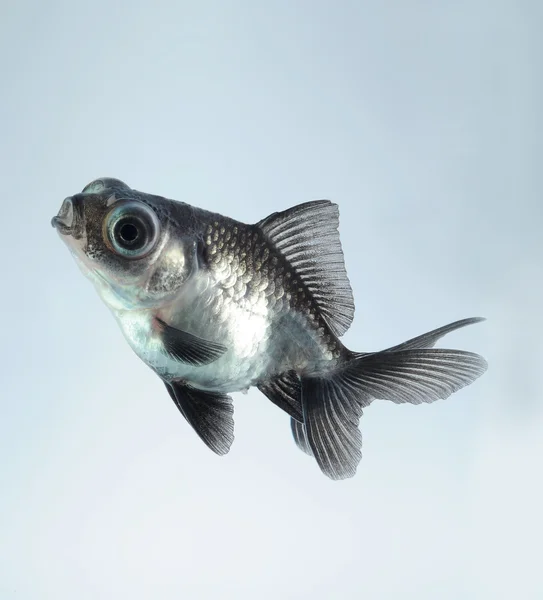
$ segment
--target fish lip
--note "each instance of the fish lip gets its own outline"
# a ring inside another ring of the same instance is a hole
[[[72,227],[68,226],[58,215],[51,219],[51,223],[52,227],[56,229],[61,233],[65,235],[69,235],[72,231]]]
[[[51,224],[61,235],[70,235],[76,239],[80,238],[82,234],[82,217],[80,204],[75,197],[67,197],[62,204],[58,214],[51,219]]]

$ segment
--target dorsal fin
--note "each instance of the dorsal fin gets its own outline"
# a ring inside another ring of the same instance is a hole
[[[339,213],[338,206],[328,200],[319,200],[301,204],[284,211],[272,214],[256,224],[275,247],[286,258],[310,291],[328,325],[335,335],[341,336],[349,329],[354,316],[354,301],[351,287],[347,276],[339,234]]]

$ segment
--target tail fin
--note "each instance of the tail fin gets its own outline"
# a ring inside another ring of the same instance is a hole
[[[310,448],[322,471],[332,479],[343,479],[354,475],[361,456],[362,439],[358,426],[363,409],[374,399],[382,399],[400,403],[418,404],[443,399],[474,381],[487,370],[487,362],[477,354],[458,350],[436,349],[431,348],[439,338],[448,332],[483,319],[466,319],[435,330],[383,351],[369,354],[357,354],[341,368],[332,373],[317,377],[302,377],[303,432],[297,425],[295,438],[298,445],[307,452]]]
[[[475,317],[459,320],[431,331],[411,339],[396,346],[387,349],[387,351],[394,351],[421,348],[432,348],[440,338],[451,332],[469,325],[478,323],[487,320],[483,317]]]

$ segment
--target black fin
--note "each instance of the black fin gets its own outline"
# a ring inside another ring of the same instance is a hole
[[[328,377],[320,377],[302,378],[302,400],[305,432],[312,452],[324,474],[335,480],[343,479],[354,476],[358,464],[361,458],[362,437],[358,426],[363,404],[359,402],[360,390],[344,384],[342,372],[337,372]]]
[[[155,320],[160,337],[166,351],[173,359],[186,363],[197,366],[208,364],[219,358],[228,349],[223,345],[218,343],[205,340],[194,335],[180,330],[168,325],[158,317]]]
[[[363,389],[366,396],[361,400],[366,407],[373,399],[389,400],[397,403],[409,403],[413,404],[430,403],[440,399],[444,399],[460,389],[472,383],[487,370],[487,362],[477,354],[460,350],[416,348],[396,351],[383,351],[363,356],[351,362],[344,372],[346,380],[349,384]]]
[[[220,393],[200,390],[185,383],[173,381],[165,384],[171,397],[180,411],[206,445],[218,455],[227,454],[234,440],[233,404],[230,396]]]
[[[296,372],[290,371],[257,385],[258,389],[263,393],[275,404],[288,413],[291,417],[291,428],[293,437],[296,444],[301,450],[310,456],[314,456],[309,444],[303,423],[303,417],[301,399],[302,388],[300,379]]]
[[[261,221],[257,225],[275,247],[288,261],[310,291],[322,314],[333,333],[338,336],[343,335],[351,325],[354,315],[354,299],[346,271],[338,229],[339,225],[339,207],[328,200],[319,200],[298,205],[282,212],[274,213]]]
[[[485,321],[486,319],[482,317],[476,317],[459,320],[421,335],[393,347],[387,349],[388,352],[412,349],[431,348],[435,345],[440,338],[453,331],[463,327]]]
[[[301,384],[298,376],[294,371],[290,371],[260,383],[256,387],[270,400],[280,408],[286,412],[294,419],[298,421],[303,421],[301,401]]]
[[[322,471],[332,479],[341,479],[352,476],[361,457],[361,437],[357,426],[364,407],[369,405],[373,399],[383,399],[395,402],[417,404],[443,399],[472,382],[485,372],[488,363],[477,354],[456,350],[417,348],[397,351],[385,351],[359,356],[349,362],[340,370],[323,377],[302,378],[302,402],[305,428],[310,446]]]
[[[297,446],[304,452],[310,456],[313,456],[313,453],[311,449],[303,423],[291,418],[291,427],[294,440]]]

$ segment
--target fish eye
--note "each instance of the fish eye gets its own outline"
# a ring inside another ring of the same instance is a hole
[[[153,250],[158,240],[160,225],[155,213],[150,207],[140,202],[130,201],[115,204],[104,220],[104,237],[107,244],[115,253],[127,258],[141,258]]]

